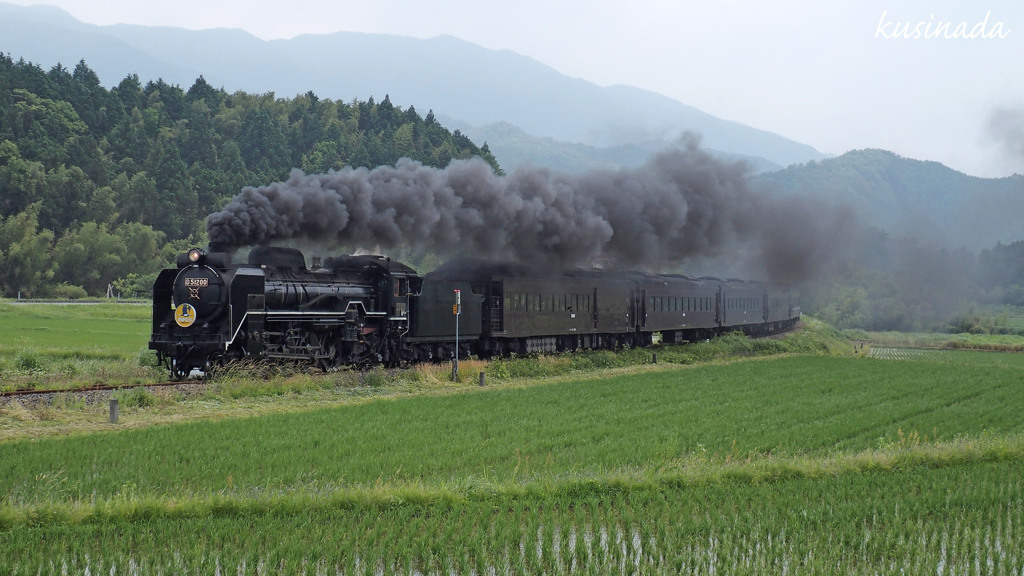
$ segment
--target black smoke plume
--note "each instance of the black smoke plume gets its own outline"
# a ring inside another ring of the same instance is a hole
[[[542,266],[601,265],[665,271],[692,258],[726,257],[756,267],[750,273],[785,282],[797,281],[825,261],[849,219],[832,209],[757,193],[750,187],[746,164],[715,159],[692,138],[635,169],[605,170],[569,175],[536,168],[517,169],[507,176],[498,176],[480,159],[453,161],[446,169],[435,169],[404,158],[393,167],[347,169],[311,176],[295,170],[287,181],[256,188],[245,188],[222,210],[207,217],[210,244],[238,247],[301,239],[353,249],[389,250],[410,246],[430,250],[442,256],[459,255],[515,260]]]
[[[1005,153],[1012,159],[1024,163],[1024,108],[1003,108],[994,109],[990,114],[988,120],[988,133],[1002,146]]]

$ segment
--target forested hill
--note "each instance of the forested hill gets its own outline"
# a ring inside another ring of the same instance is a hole
[[[868,149],[853,151],[834,158],[792,166],[786,169],[758,175],[757,179],[784,193],[801,193],[838,200],[858,210],[865,223],[895,236],[907,236],[930,242],[940,242],[951,248],[965,247],[974,250],[989,248],[1000,242],[1006,243],[1024,239],[1019,217],[1024,211],[1024,175],[995,179],[978,178],[961,173],[937,162],[908,159],[888,151]]]
[[[200,77],[188,88],[129,75],[114,88],[107,90],[83,60],[71,70],[59,65],[49,70],[0,53],[0,296],[43,296],[80,293],[103,294],[110,282],[125,292],[148,291],[151,276],[188,245],[205,244],[205,215],[218,210],[243,187],[283,180],[294,166],[312,174],[349,166],[377,167],[408,157],[430,166],[443,167],[452,159],[482,156],[500,173],[499,166],[485,144],[479,147],[459,132],[445,129],[430,112],[422,117],[411,103],[405,110],[388,99],[344,102],[321,99],[311,92],[288,99],[269,94],[228,93]]]

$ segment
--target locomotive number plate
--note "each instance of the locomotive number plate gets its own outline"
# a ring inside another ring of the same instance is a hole
[[[197,277],[195,278],[184,278],[184,285],[187,287],[209,287],[209,278],[205,277]]]

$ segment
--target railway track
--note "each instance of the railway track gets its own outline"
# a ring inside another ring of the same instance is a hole
[[[0,401],[6,401],[17,398],[37,398],[49,395],[68,394],[86,394],[100,392],[111,392],[138,388],[194,387],[203,383],[203,380],[188,379],[188,380],[133,384],[113,385],[95,384],[87,386],[47,389],[25,389],[0,392]],[[752,339],[767,338],[779,338],[802,327],[802,323],[798,323],[780,331],[767,334],[753,335],[747,336]]]
[[[195,385],[196,381],[170,381],[166,382],[138,384],[108,385],[96,384],[87,386],[47,389],[25,389],[0,392],[0,399],[27,398],[39,397],[47,395],[104,392],[109,392],[137,388],[156,388]]]

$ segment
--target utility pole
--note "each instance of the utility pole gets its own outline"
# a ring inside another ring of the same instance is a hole
[[[461,313],[461,290],[454,289],[455,303],[453,306],[453,313],[455,316],[455,352],[453,366],[452,381],[458,381],[459,348],[459,317]]]

